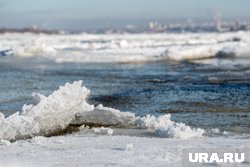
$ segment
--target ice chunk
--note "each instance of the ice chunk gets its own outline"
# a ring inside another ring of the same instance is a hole
[[[155,135],[161,137],[173,138],[184,139],[196,137],[200,137],[203,135],[204,131],[203,129],[199,129],[199,128],[196,129],[186,125],[182,123],[177,123],[171,120],[170,118],[171,118],[170,114],[168,114],[163,116],[157,117],[147,115],[146,117],[138,118],[136,122],[136,123],[139,127],[144,128],[154,129],[155,131]]]
[[[203,133],[204,135],[204,130],[199,128],[195,129],[193,129],[189,126],[184,125],[186,124],[180,123],[176,123],[171,126],[165,127],[163,127],[156,129],[155,134],[161,137],[174,138],[181,139],[185,139],[198,137],[202,137]]]
[[[76,119],[71,123],[74,124],[85,124],[90,125],[109,126],[113,126],[126,127],[130,125],[133,125],[135,120],[135,116],[133,113],[127,112],[122,112],[118,110],[112,108],[104,107],[100,104],[92,110],[90,111],[81,111],[76,114]]]
[[[135,148],[133,148],[133,144],[131,143],[127,143],[129,144],[126,144],[125,150],[127,151],[131,151]]]
[[[11,142],[7,140],[1,139],[0,140],[0,145],[4,145],[9,146],[11,145]]]
[[[200,129],[194,129],[181,123],[176,123],[170,119],[170,115],[166,115],[158,117],[148,115],[144,117],[138,117],[134,114],[130,112],[123,112],[116,109],[105,107],[101,105],[95,106],[88,104],[86,100],[90,93],[90,91],[86,87],[82,86],[82,81],[77,81],[72,84],[67,83],[47,97],[38,94],[34,94],[37,103],[33,105],[24,105],[21,113],[17,112],[7,118],[0,112],[0,138],[7,140],[14,140],[28,138],[35,136],[48,135],[52,135],[62,131],[71,124],[83,125],[106,126],[112,126],[130,128],[149,129],[155,131],[155,135],[162,137],[180,138],[201,137],[204,131]],[[113,135],[113,130],[109,128],[105,128],[92,129],[97,133],[104,133],[109,135]],[[79,127],[83,130],[85,126]]]
[[[113,129],[109,128],[102,127],[100,128],[93,128],[93,131],[98,134],[112,135],[113,133]]]
[[[77,81],[72,84],[68,84],[68,83],[61,87],[46,98],[41,98],[37,104],[33,106],[24,106],[21,114],[18,112],[6,118],[0,112],[0,138],[2,139],[13,140],[26,138],[38,135],[48,135],[56,132],[61,130],[65,128],[70,124],[74,117],[76,113],[83,109],[87,110],[92,109],[92,106],[88,104],[85,100],[90,92],[86,87],[82,86],[82,81]]]

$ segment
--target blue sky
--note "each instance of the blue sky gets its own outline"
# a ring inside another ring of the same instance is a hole
[[[236,19],[240,18],[243,20],[250,20],[250,0],[0,0],[0,27],[26,27],[35,24],[39,26],[50,28],[73,29],[113,27],[123,26],[130,23],[144,24],[150,20],[157,20],[166,22],[170,21],[183,20],[190,18],[197,20],[212,20],[212,13],[217,11],[221,13],[222,18],[227,19]]]

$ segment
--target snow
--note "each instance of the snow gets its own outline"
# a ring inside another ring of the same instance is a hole
[[[0,145],[0,166],[11,167],[44,167],[67,166],[170,166],[177,167],[181,166],[182,160],[182,150],[185,148],[236,148],[246,148],[249,144],[249,139],[233,139],[221,137],[222,138],[209,138],[183,139],[174,139],[128,136],[119,136],[115,135],[111,136],[103,135],[94,135],[78,134],[79,133],[65,136],[49,137],[51,138],[41,137],[36,137],[32,139],[14,142],[9,146]]]

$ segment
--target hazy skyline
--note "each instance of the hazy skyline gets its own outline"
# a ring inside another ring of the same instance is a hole
[[[30,0],[0,0],[1,4],[0,13],[0,27],[20,28],[32,26],[34,23],[40,27],[52,28],[69,29],[102,28],[109,27],[117,27],[132,23],[143,24],[151,20],[170,21],[183,20],[191,18],[195,20],[212,20],[212,12],[220,12],[223,19],[235,19],[250,20],[249,12],[250,0],[191,0],[142,0],[70,0],[38,0],[34,1]]]

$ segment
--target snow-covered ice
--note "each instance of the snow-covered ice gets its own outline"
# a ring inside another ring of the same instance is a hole
[[[43,167],[66,166],[167,166],[180,167],[182,163],[182,152],[183,148],[220,148],[218,149],[227,148],[247,148],[249,145],[249,139],[231,139],[222,137],[220,138],[207,138],[185,139],[174,139],[141,137],[129,136],[88,135],[76,134],[71,134],[71,135],[46,138],[47,137],[36,137],[32,139],[22,141],[18,141],[8,146],[0,145],[0,165],[6,167]]]
[[[62,62],[137,62],[151,61],[170,60],[175,60],[179,61],[184,60],[202,59],[214,57],[230,57],[234,56],[239,57],[249,57],[250,32],[245,32],[212,33],[177,33],[170,34],[166,33],[160,34],[86,34],[62,35],[31,34],[29,33],[22,34],[16,33],[8,33],[0,35],[0,53],[4,53],[4,55],[11,55],[19,57],[26,57],[44,58],[52,60],[59,63]]]

